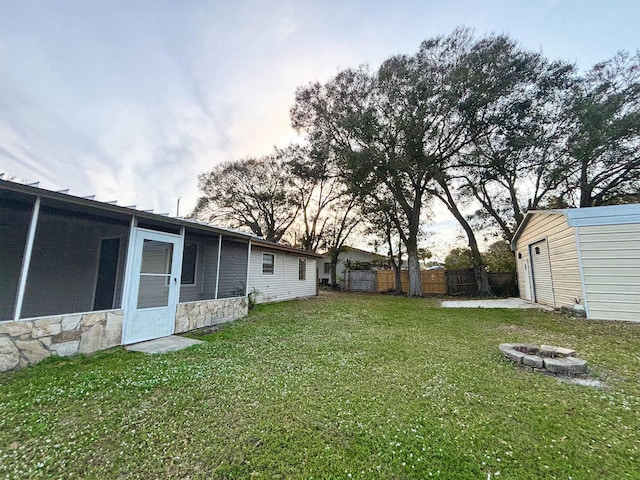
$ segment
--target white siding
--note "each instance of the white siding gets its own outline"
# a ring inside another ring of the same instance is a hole
[[[524,298],[524,272],[522,259],[529,258],[529,245],[546,238],[548,244],[553,294],[553,307],[573,307],[575,300],[582,298],[582,290],[576,240],[573,228],[569,227],[565,216],[561,214],[539,212],[532,215],[517,239],[516,256],[521,257],[517,263],[518,267],[518,280],[521,298]]]
[[[299,254],[267,249],[254,244],[252,246],[249,279],[249,293],[255,292],[256,303],[266,303],[316,295],[316,284],[317,280],[316,259]],[[275,254],[274,275],[262,275],[262,262],[263,253]],[[299,258],[306,258],[306,280],[299,280]]]
[[[640,321],[640,224],[626,224],[622,225],[608,225],[577,227],[582,258],[582,263],[589,318],[607,320],[617,320]]]

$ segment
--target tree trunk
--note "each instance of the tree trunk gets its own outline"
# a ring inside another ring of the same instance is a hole
[[[447,207],[462,227],[467,235],[469,247],[472,255],[472,260],[478,295],[493,295],[488,279],[488,274],[483,264],[477,241],[475,235],[471,226],[464,216],[460,211],[454,201],[448,186],[444,180],[438,178],[438,182],[444,193],[445,197],[436,191],[435,194]]]
[[[483,263],[477,242],[475,236],[472,231],[469,237],[469,245],[472,255],[472,261],[474,270],[474,274],[477,287],[477,293],[483,296],[494,295],[489,284],[488,273]]]
[[[401,273],[402,259],[401,261],[402,249],[402,244],[400,240],[399,242],[397,256],[397,262],[396,260],[393,248],[393,243],[391,237],[390,232],[387,232],[387,242],[389,250],[389,258],[394,274],[395,283],[394,292],[397,296],[402,293]]]
[[[421,297],[422,295],[421,274],[418,254],[417,243],[416,239],[412,239],[407,246],[408,262],[409,286],[408,297]]]
[[[330,283],[331,287],[335,290],[339,287],[337,283],[337,266],[339,253],[339,249],[330,249],[329,254],[331,264]]]
[[[401,265],[396,265],[394,261],[393,264],[394,276],[395,282],[395,286],[394,293],[398,295],[402,294],[403,293],[402,288]]]

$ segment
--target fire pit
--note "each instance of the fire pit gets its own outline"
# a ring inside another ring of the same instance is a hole
[[[562,347],[546,345],[539,346],[527,344],[515,344],[505,343],[498,346],[504,356],[517,365],[529,370],[548,374],[556,376],[583,376],[587,374],[588,370],[586,361],[575,357],[575,351],[571,349]]]

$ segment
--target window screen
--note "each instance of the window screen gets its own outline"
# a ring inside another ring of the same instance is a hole
[[[121,304],[124,267],[126,246],[128,241],[129,222],[42,206],[40,210],[26,286],[21,318],[26,318],[93,311],[105,308],[119,308]],[[98,278],[106,272],[105,263],[118,262],[117,266],[109,267],[116,272],[111,274],[107,287],[111,292],[110,297],[111,305],[105,304],[102,290],[105,285],[106,280]],[[115,243],[109,246],[103,240],[119,238],[117,253]],[[107,254],[106,248],[111,248],[111,252]]]
[[[13,319],[15,304],[25,248],[34,203],[12,201],[0,199],[0,321]]]
[[[193,285],[195,282],[196,265],[197,255],[197,248],[198,244],[195,242],[190,242],[186,241],[184,245],[182,267],[181,284],[186,285]]]

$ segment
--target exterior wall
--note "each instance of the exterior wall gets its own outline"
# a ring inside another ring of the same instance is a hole
[[[516,256],[517,261],[519,290],[521,297],[525,298],[524,272],[522,259],[530,258],[529,245],[546,238],[549,252],[554,301],[552,307],[573,307],[578,299],[583,297],[577,246],[574,229],[569,226],[564,214],[538,213],[532,216],[517,240]]]
[[[315,258],[301,256],[297,254],[267,249],[253,245],[251,255],[249,287],[250,294],[255,292],[255,302],[260,303],[266,303],[316,295],[317,262]],[[262,275],[262,257],[263,253],[275,254],[274,275]],[[306,280],[299,280],[298,258],[306,258]]]
[[[374,262],[380,259],[381,256],[373,253],[354,250],[344,251],[338,254],[338,262],[336,268],[337,281],[340,282],[344,277],[345,264],[347,261],[356,262]],[[324,273],[324,263],[330,263],[330,258],[320,259],[318,262],[320,270],[318,277],[321,279],[325,278],[330,280],[330,273]]]
[[[52,355],[67,356],[79,353],[89,353],[119,345],[122,339],[122,328],[124,315],[122,310],[110,310],[106,311],[64,315],[16,322],[0,322],[0,371],[5,371],[23,367],[29,364],[36,363]]]
[[[248,302],[246,297],[233,298],[184,303],[179,303],[177,307],[175,327],[175,333],[182,333],[188,331],[231,321],[241,318],[247,315],[248,311]]]
[[[331,281],[330,280],[330,270],[329,272],[325,272],[325,264],[326,264],[330,265],[331,261],[327,258],[322,258],[317,260],[318,270],[318,276],[319,280],[326,279],[327,282]]]
[[[586,298],[586,306],[589,318],[607,320],[615,320],[640,321],[640,251],[640,224],[620,224],[622,225],[591,226],[577,227],[581,256]]]

